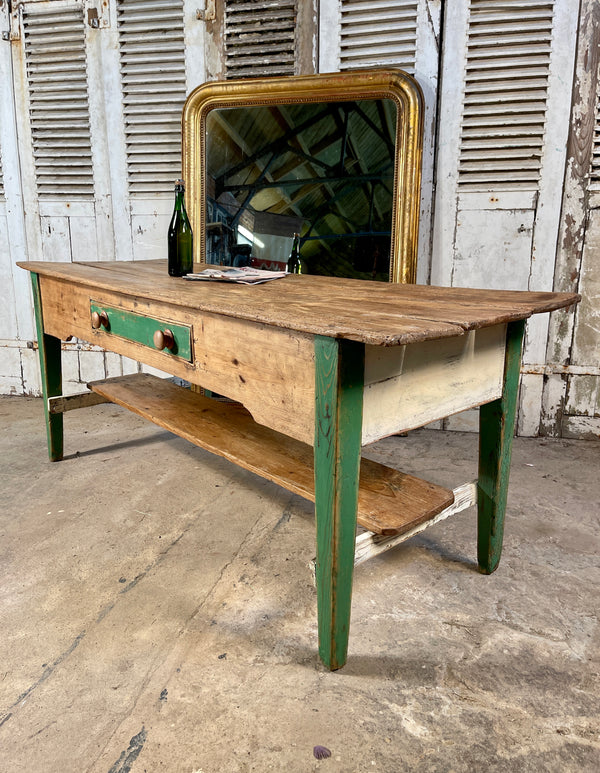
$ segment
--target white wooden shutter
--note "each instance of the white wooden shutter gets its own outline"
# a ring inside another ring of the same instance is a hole
[[[554,1],[533,0],[471,0],[466,58],[465,87],[459,165],[459,185],[464,189],[496,187],[537,189],[543,148],[552,37]]]
[[[296,0],[226,0],[224,6],[224,41],[226,78],[262,77],[294,74],[296,54]]]
[[[143,196],[149,194],[172,192],[174,179],[180,176],[181,134],[181,112],[186,95],[183,0],[117,0],[117,18],[123,99],[129,194]]]
[[[23,8],[22,26],[29,101],[29,114],[37,191],[40,198],[93,199],[94,185],[91,152],[84,18],[82,4],[45,3],[39,6],[34,3],[26,3]]]
[[[341,14],[339,32],[339,70],[378,66],[396,66],[414,73],[416,50],[418,9],[419,0],[342,0],[340,10]]]
[[[561,205],[561,192],[565,171],[570,102],[578,17],[571,0],[458,0],[446,6],[440,111],[433,254],[431,280],[432,284],[527,290],[552,290]],[[539,431],[549,317],[539,314],[528,323],[518,422],[518,434],[535,435]],[[457,430],[474,426],[457,418],[451,422]]]

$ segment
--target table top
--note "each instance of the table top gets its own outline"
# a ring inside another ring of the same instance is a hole
[[[307,275],[292,275],[255,286],[195,281],[169,277],[165,260],[148,261],[50,262],[22,262],[17,265],[34,273],[90,287],[91,292],[105,290],[185,308],[194,311],[215,313],[316,335],[354,340],[375,345],[391,346],[462,335],[466,331],[526,318],[536,313],[552,311],[578,302],[581,296],[571,293],[535,292],[436,287],[427,285],[400,284]]]

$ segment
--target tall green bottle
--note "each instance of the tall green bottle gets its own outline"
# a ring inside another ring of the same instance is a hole
[[[180,179],[175,182],[175,206],[168,232],[168,272],[170,276],[180,277],[191,272],[193,265],[193,236],[191,226],[186,211],[184,201],[185,183]]]
[[[293,238],[293,242],[292,249],[287,264],[287,269],[288,273],[302,274],[302,267],[299,250],[299,234],[294,233]]]

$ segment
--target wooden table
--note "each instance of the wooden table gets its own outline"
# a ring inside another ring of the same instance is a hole
[[[201,446],[314,501],[317,529],[317,583],[320,657],[331,670],[341,667],[346,661],[357,522],[377,535],[398,535],[429,522],[453,503],[453,491],[360,458],[362,445],[480,405],[480,454],[477,486],[479,566],[489,574],[499,563],[525,319],[534,313],[551,311],[579,301],[574,294],[477,290],[379,283],[296,275],[257,286],[211,284],[167,277],[166,261],[139,262],[22,263],[32,274],[50,459],[62,458],[62,413],[72,407],[110,399]],[[73,336],[152,366],[234,400],[239,404],[226,404],[149,375],[139,374],[90,384],[91,397],[61,396],[61,340]]]

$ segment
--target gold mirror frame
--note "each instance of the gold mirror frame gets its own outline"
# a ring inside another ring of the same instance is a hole
[[[385,69],[314,75],[210,82],[196,88],[187,98],[182,115],[182,168],[187,190],[186,205],[194,236],[194,263],[204,263],[206,244],[206,123],[209,112],[213,109],[250,106],[383,99],[392,99],[397,107],[396,138],[394,176],[394,200],[391,230],[390,281],[413,284],[416,280],[416,272],[420,198],[423,123],[423,97],[419,85],[409,74],[397,69]]]

